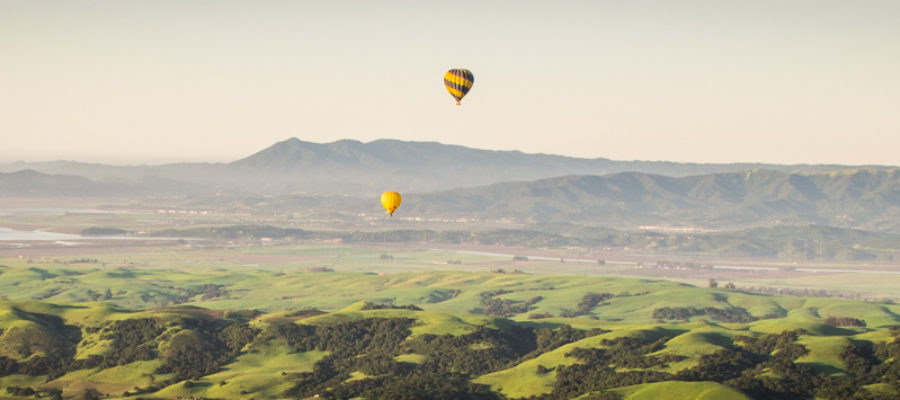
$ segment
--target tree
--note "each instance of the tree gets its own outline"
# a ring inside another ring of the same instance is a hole
[[[173,372],[180,379],[196,379],[216,371],[218,367],[216,360],[218,353],[209,339],[191,330],[183,330],[174,335],[167,350],[161,355],[162,369]]]

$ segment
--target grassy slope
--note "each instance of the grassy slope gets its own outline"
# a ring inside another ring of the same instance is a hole
[[[613,390],[626,396],[624,400],[654,400],[658,399],[677,400],[751,400],[745,395],[729,387],[713,382],[683,382],[671,381],[638,385],[621,388]]]
[[[495,390],[500,391],[508,397],[525,397],[550,392],[555,381],[555,370],[540,375],[537,371],[538,365],[550,368],[560,365],[569,365],[579,362],[574,358],[565,356],[575,348],[599,348],[604,347],[600,342],[621,337],[630,336],[654,339],[679,333],[665,328],[648,326],[644,327],[637,326],[631,329],[622,329],[591,337],[565,345],[508,369],[481,376],[474,382],[489,385]]]
[[[582,329],[603,328],[613,332],[570,344],[513,367],[477,378],[476,382],[487,384],[514,398],[549,392],[556,372],[537,374],[538,364],[548,368],[577,362],[564,355],[576,347],[598,347],[602,339],[628,335],[676,335],[660,353],[686,355],[686,360],[670,364],[666,370],[671,373],[695,365],[699,356],[711,353],[729,344],[736,335],[758,335],[800,328],[809,331],[800,338],[811,352],[800,360],[826,373],[839,373],[843,368],[838,356],[850,337],[875,341],[888,339],[884,327],[897,325],[900,306],[831,299],[783,298],[716,289],[698,288],[670,282],[606,277],[450,272],[416,272],[380,275],[360,273],[289,272],[284,275],[267,271],[202,271],[180,272],[167,270],[93,271],[80,275],[66,273],[64,269],[33,270],[12,268],[0,276],[0,282],[8,284],[10,278],[27,286],[29,278],[41,280],[78,279],[81,286],[119,285],[146,294],[153,288],[230,282],[231,299],[194,302],[205,307],[246,309],[265,304],[271,309],[284,310],[319,307],[334,313],[305,318],[302,323],[325,324],[338,320],[377,317],[404,317],[417,319],[411,334],[464,334],[480,326],[498,327],[497,318],[466,313],[480,306],[480,292],[504,289],[515,291],[498,297],[515,300],[543,297],[534,310],[512,317],[519,322],[551,327],[566,323]],[[241,398],[241,390],[262,397],[274,397],[288,387],[281,374],[308,371],[324,353],[292,354],[275,345],[250,351],[218,373],[205,377],[192,389],[180,384],[165,389],[158,395]],[[69,325],[90,326],[106,320],[165,315],[159,311],[131,312],[105,302],[92,302],[57,304],[36,301],[14,300],[0,302],[0,323],[5,337],[20,326],[38,330],[40,324],[26,317],[29,313],[59,316]],[[72,390],[90,385],[117,393],[146,384],[155,367],[150,361],[99,371],[75,371],[47,385]],[[694,316],[693,321],[660,323],[651,317],[654,309],[662,307],[743,307],[758,317],[786,314],[784,318],[765,319],[745,324],[718,323]],[[736,396],[718,385],[668,383],[685,387],[677,390],[658,383],[622,390],[634,399],[651,398],[655,391],[681,393],[689,396]],[[529,313],[557,313],[575,309],[583,296],[590,292],[615,294],[584,317],[528,320]],[[398,304],[416,304],[426,311],[392,310],[361,311],[360,299]],[[850,316],[866,320],[867,329],[832,328],[822,324],[828,316]],[[106,342],[87,334],[78,347],[78,358],[104,352]],[[40,385],[42,379],[20,376],[0,377],[0,385]],[[458,295],[438,303],[425,303],[433,291],[459,291]],[[269,318],[282,318],[288,314],[275,312],[259,318],[256,323],[264,323]],[[3,340],[0,350],[16,347],[15,341]],[[420,360],[421,355],[409,355],[410,361]],[[113,386],[117,382],[127,382],[128,386]],[[9,284],[4,290],[17,290]]]
[[[119,394],[131,390],[135,387],[144,387],[152,384],[154,380],[163,380],[168,378],[172,375],[154,374],[154,372],[159,366],[159,360],[138,361],[125,365],[100,370],[96,369],[90,369],[74,371],[43,385],[44,388],[55,388],[63,390],[64,395],[73,395],[80,394],[85,388],[92,388],[104,393],[114,393]]]
[[[187,389],[184,384],[176,384],[159,391],[154,395],[166,397],[188,397],[192,396],[240,399],[248,393],[260,398],[279,398],[284,391],[290,388],[291,384],[285,377],[291,374],[312,371],[314,363],[328,354],[326,352],[314,351],[302,353],[294,353],[284,346],[270,346],[252,351],[239,357],[236,361],[228,365],[221,371],[196,381],[197,385]]]

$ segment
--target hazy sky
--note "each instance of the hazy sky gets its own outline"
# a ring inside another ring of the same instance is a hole
[[[554,1],[80,1],[0,0],[0,162],[63,159],[131,164],[179,161],[232,161],[291,137],[319,143],[349,138],[368,142],[380,138],[439,142],[479,148],[619,159],[728,162],[900,164],[900,1],[678,0]],[[459,107],[442,86],[443,73],[454,66],[467,68],[474,72],[475,85]]]

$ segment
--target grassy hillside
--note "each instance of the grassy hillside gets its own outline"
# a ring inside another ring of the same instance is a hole
[[[33,300],[72,304],[101,302],[111,307],[134,309],[182,304],[191,304],[213,309],[256,309],[267,312],[312,308],[335,312],[363,299],[379,303],[414,304],[426,310],[457,313],[479,313],[525,319],[532,315],[542,318],[576,316],[596,318],[610,322],[652,323],[659,319],[652,314],[659,307],[688,307],[704,304],[719,310],[741,309],[758,318],[780,316],[802,307],[816,307],[822,317],[852,315],[866,319],[871,326],[885,326],[896,322],[896,306],[861,302],[845,302],[829,299],[803,300],[775,297],[727,289],[705,290],[679,283],[605,276],[562,276],[506,272],[430,271],[433,256],[422,253],[404,253],[386,261],[379,259],[379,249],[351,252],[340,259],[326,257],[285,264],[282,271],[278,264],[266,265],[270,270],[240,268],[240,260],[217,263],[226,268],[178,270],[133,267],[105,269],[92,266],[53,267],[53,263],[38,267],[7,267],[0,276],[0,294],[8,299]],[[337,272],[330,269],[354,269],[363,262],[367,269],[401,270],[408,268],[422,271],[384,274],[361,272]],[[505,265],[494,262],[479,263],[479,256],[460,256],[467,261],[462,267],[478,270]],[[578,305],[590,293],[606,297],[585,309]],[[708,319],[706,314],[699,314],[686,320]],[[333,266],[321,272],[323,261]],[[166,259],[165,253],[153,255]],[[192,265],[204,265],[202,259]]]
[[[707,400],[750,400],[747,396],[742,393],[731,388],[723,385],[711,382],[661,382],[632,386],[618,389],[617,392],[626,396],[625,400],[682,399]]]
[[[459,396],[567,398],[576,394],[634,399],[652,398],[666,392],[667,398],[766,398],[753,382],[765,382],[767,375],[751,375],[755,381],[719,380],[708,372],[712,362],[727,352],[744,352],[762,368],[787,353],[806,379],[857,377],[859,362],[852,357],[874,357],[888,351],[899,326],[900,305],[829,299],[786,298],[722,289],[700,288],[673,282],[606,277],[536,275],[516,273],[415,272],[380,275],[370,273],[235,271],[178,271],[157,269],[89,270],[7,267],[0,276],[7,298],[46,291],[45,285],[66,285],[67,290],[57,293],[65,302],[8,299],[0,302],[0,366],[7,365],[0,386],[62,392],[68,398],[92,390],[117,396],[240,398],[273,398],[346,393],[393,396],[389,390],[423,391],[432,377],[459,387]],[[571,386],[584,374],[596,374],[595,386]],[[765,341],[789,331],[796,332],[769,348]],[[893,384],[874,382],[873,391],[891,393]],[[124,288],[105,300],[101,298],[107,287]],[[99,301],[67,293],[101,293]],[[599,364],[584,361],[592,357],[608,357]],[[835,326],[833,321],[846,321],[860,326]],[[162,304],[176,298],[184,301],[178,306]],[[628,385],[634,378],[654,383]],[[609,363],[613,369],[591,369]]]

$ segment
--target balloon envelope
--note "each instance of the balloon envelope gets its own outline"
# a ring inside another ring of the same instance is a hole
[[[466,69],[450,69],[444,76],[444,83],[446,88],[457,102],[458,106],[462,98],[466,95],[473,85],[474,79],[472,72]]]
[[[398,208],[401,203],[401,195],[396,192],[384,192],[381,197],[381,202],[387,213],[388,213],[392,216],[393,212]]]

